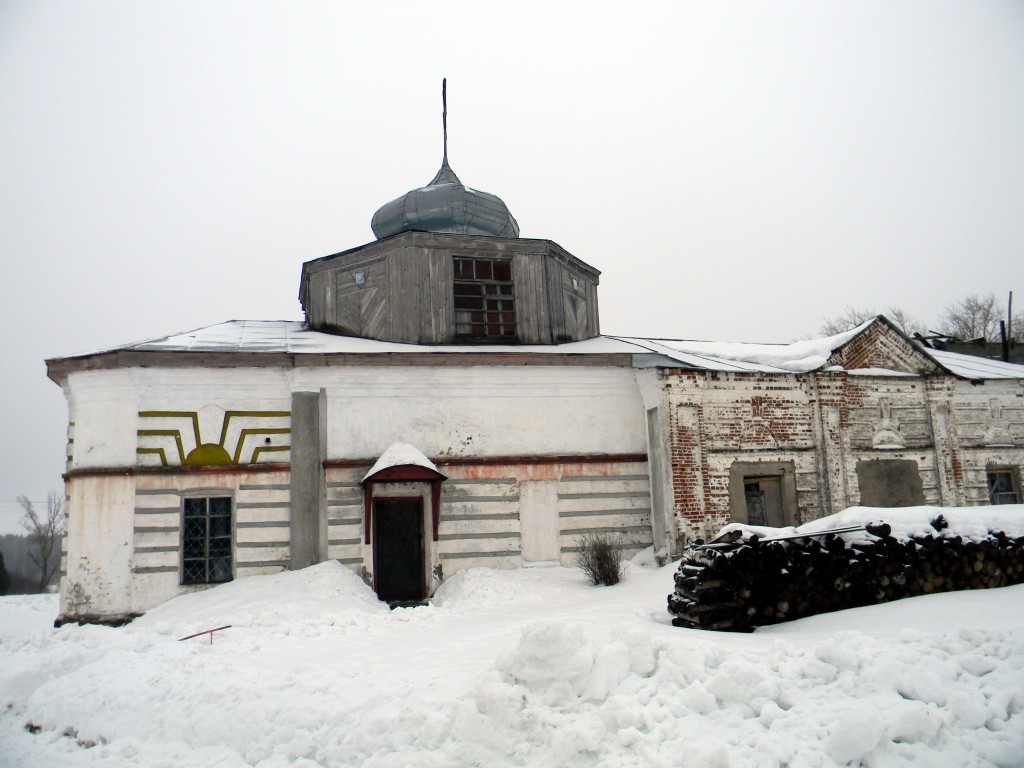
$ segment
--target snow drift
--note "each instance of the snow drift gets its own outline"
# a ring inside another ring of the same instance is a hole
[[[445,584],[432,606],[387,611],[360,580],[331,563],[283,575],[248,578],[176,599],[125,628],[50,626],[57,609],[52,596],[0,600],[0,742],[5,768],[48,766],[259,766],[647,766],[1015,766],[1024,765],[1024,587],[929,596],[820,616],[737,636],[671,628],[664,603],[676,567],[642,568],[633,562],[619,586],[594,588],[577,571],[561,568],[463,572]],[[230,623],[211,645],[206,637],[178,642],[189,631]]]

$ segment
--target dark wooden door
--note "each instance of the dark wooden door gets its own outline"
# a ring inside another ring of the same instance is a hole
[[[781,477],[760,477],[758,478],[745,478],[744,484],[747,510],[748,524],[752,525],[778,527],[785,525],[782,505],[781,484]]]
[[[424,577],[423,522],[422,499],[418,498],[402,499],[376,499],[373,506],[375,561],[375,589],[380,599],[388,602],[403,601],[419,601],[425,597]]]

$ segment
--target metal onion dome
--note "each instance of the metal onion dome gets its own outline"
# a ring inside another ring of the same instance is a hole
[[[404,232],[415,231],[506,237],[514,238],[519,236],[519,227],[505,203],[495,195],[465,187],[447,162],[446,81],[442,82],[444,138],[444,153],[441,168],[428,185],[411,191],[381,207],[373,216],[371,226],[376,239],[381,239]]]

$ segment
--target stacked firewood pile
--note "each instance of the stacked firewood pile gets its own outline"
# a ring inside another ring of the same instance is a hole
[[[966,540],[945,530],[947,525],[941,515],[932,522],[934,533],[902,539],[893,538],[889,525],[881,523],[844,531],[860,533],[851,544],[834,532],[813,535],[768,537],[749,536],[693,547],[686,551],[675,577],[675,591],[667,599],[674,626],[713,630],[750,631],[754,628],[822,613],[937,592],[1005,586],[1024,582],[1024,537],[1012,538],[999,531],[979,540]]]

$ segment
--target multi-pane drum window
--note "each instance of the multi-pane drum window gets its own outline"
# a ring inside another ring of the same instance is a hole
[[[454,301],[455,317],[454,330],[456,338],[504,342],[514,342],[516,333],[513,283],[510,260],[454,257]]]
[[[182,584],[197,584],[224,582],[232,580],[232,501],[230,497],[186,497],[184,501],[182,577]]]

